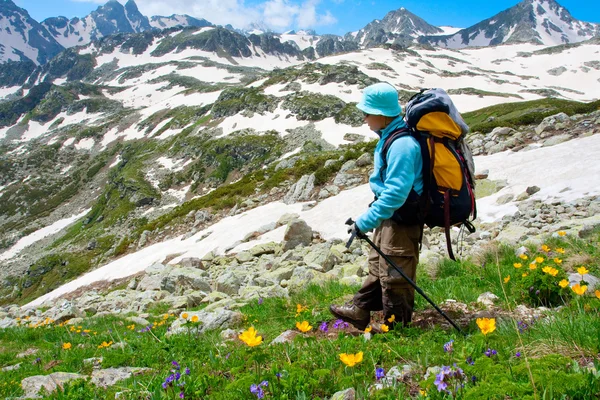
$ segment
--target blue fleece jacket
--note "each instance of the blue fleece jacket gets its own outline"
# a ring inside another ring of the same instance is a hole
[[[386,128],[379,132],[380,139],[376,146],[374,153],[374,171],[370,177],[369,181],[371,189],[377,198],[365,213],[356,219],[356,225],[361,231],[366,232],[377,228],[385,220],[391,218],[394,212],[403,205],[413,187],[420,196],[423,190],[422,157],[419,143],[412,136],[404,136],[397,139],[393,142],[388,151],[387,158],[388,165],[382,182],[380,171],[383,162],[381,154],[385,140],[391,133],[405,126],[404,120],[399,116],[392,121]]]

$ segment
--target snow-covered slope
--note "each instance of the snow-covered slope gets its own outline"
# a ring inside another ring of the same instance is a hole
[[[210,251],[222,255],[228,247],[235,253],[262,243],[273,241],[282,242],[285,226],[272,231],[257,240],[253,240],[236,247],[231,248],[250,233],[258,231],[261,227],[277,221],[285,213],[296,213],[325,239],[339,238],[344,239],[348,237],[344,223],[348,217],[357,217],[372,199],[372,193],[366,184],[319,202],[314,208],[303,211],[302,203],[287,205],[279,202],[271,203],[234,216],[228,217],[188,238],[180,237],[152,245],[108,264],[73,281],[31,302],[28,306],[35,306],[85,285],[102,280],[111,280],[126,277],[142,271],[154,263],[163,262],[170,255],[170,263],[175,264],[184,258],[193,257],[201,258]],[[479,169],[488,169],[490,179],[504,179],[509,184],[498,193],[478,201],[478,212],[483,221],[497,220],[508,214],[512,215],[518,210],[515,202],[499,205],[495,202],[499,197],[509,193],[515,194],[522,193],[526,187],[535,184],[542,189],[531,198],[548,202],[579,199],[584,194],[591,196],[600,194],[600,165],[595,161],[600,151],[600,134],[589,137],[570,141],[556,146],[515,153],[509,151],[490,156],[476,157],[475,162]],[[585,175],[580,175],[581,170],[588,171]],[[565,158],[575,162],[564,163]]]

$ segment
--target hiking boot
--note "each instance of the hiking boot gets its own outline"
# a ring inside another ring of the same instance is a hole
[[[350,305],[343,306],[331,305],[330,308],[330,312],[336,317],[342,320],[351,324],[356,328],[360,330],[364,330],[368,325],[370,321],[370,311],[362,309],[353,304]]]

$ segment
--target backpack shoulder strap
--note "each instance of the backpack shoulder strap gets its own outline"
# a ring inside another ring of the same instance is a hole
[[[399,138],[404,136],[411,135],[411,131],[409,127],[404,127],[392,132],[391,132],[384,142],[381,153],[382,161],[382,165],[380,169],[380,177],[383,182],[383,173],[387,168],[388,165],[387,160],[387,154],[391,146],[395,140]]]

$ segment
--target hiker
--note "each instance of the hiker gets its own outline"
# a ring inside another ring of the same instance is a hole
[[[419,244],[422,237],[423,224],[419,209],[419,198],[423,190],[422,156],[419,143],[409,135],[402,136],[392,142],[387,152],[386,162],[387,166],[383,165],[382,151],[386,140],[391,134],[407,126],[401,115],[397,91],[390,83],[377,83],[364,89],[361,100],[356,107],[364,113],[364,121],[372,131],[376,132],[380,138],[374,152],[374,170],[369,179],[370,186],[376,198],[350,228],[348,232],[358,236],[374,229],[373,240],[374,244],[381,248],[409,278],[415,281],[419,254]],[[407,324],[411,321],[414,304],[414,288],[390,265],[373,248],[368,258],[369,274],[358,293],[354,297],[352,303],[344,306],[330,305],[330,311],[336,317],[350,323],[360,330],[364,330],[370,323],[370,312],[383,310],[386,325],[391,328],[397,323]]]

